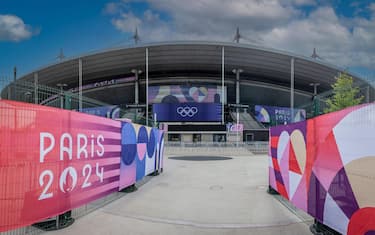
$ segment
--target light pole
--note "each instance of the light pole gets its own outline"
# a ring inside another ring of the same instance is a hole
[[[142,72],[142,70],[138,69],[132,69],[131,71],[135,76],[135,88],[134,92],[135,96],[135,100],[134,101],[135,105],[138,105],[139,103],[139,76]],[[135,116],[135,120],[137,123],[138,107],[136,107]]]
[[[135,104],[139,104],[139,76],[143,71],[139,69],[132,69],[131,71],[135,76]]]
[[[64,105],[63,100],[64,102],[63,95],[63,88],[68,86],[67,84],[63,83],[59,83],[55,85],[60,88],[60,108],[63,109],[64,107]]]
[[[314,116],[317,116],[319,111],[318,109],[316,95],[317,97],[317,87],[321,84],[319,83],[311,83],[308,85],[313,86],[314,90],[313,97],[313,102],[314,112]]]
[[[235,75],[236,73],[236,105],[239,105],[240,103],[240,73],[244,72],[243,71],[242,69],[233,69],[232,71]],[[239,133],[238,129],[239,123],[239,109],[240,108],[236,107],[236,117],[237,121],[236,136],[237,146],[238,148],[239,138]]]

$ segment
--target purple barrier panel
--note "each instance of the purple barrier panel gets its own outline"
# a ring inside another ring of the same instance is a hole
[[[123,122],[121,126],[121,155],[120,174],[119,191],[129,186],[133,185],[136,181],[136,167],[137,147],[137,134],[133,123],[125,123]]]
[[[353,234],[373,234],[375,230],[375,173],[373,169],[375,165],[375,149],[373,145],[375,134],[375,104],[353,107],[333,113],[328,114],[303,122],[270,128],[270,143],[269,180],[270,186],[299,208],[307,212],[323,224],[343,234],[355,235]]]

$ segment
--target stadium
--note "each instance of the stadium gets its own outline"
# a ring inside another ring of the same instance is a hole
[[[245,141],[268,140],[268,129],[270,125],[296,121],[312,116],[311,106],[315,97],[329,95],[336,76],[344,70],[323,61],[286,52],[238,43],[195,42],[171,42],[146,44],[110,49],[70,58],[34,71],[18,79],[61,89],[102,102],[104,106],[96,108],[117,107],[127,111],[119,117],[153,119],[153,121],[167,124],[167,141],[200,142],[220,142],[240,140]],[[367,102],[373,100],[374,90],[370,84],[358,77],[353,76],[355,85],[361,87],[361,92]],[[46,98],[36,97],[36,102],[43,105],[58,97]],[[277,112],[278,107],[281,120],[272,121],[272,114],[265,111]],[[85,111],[85,107],[78,103],[70,104],[70,108]],[[3,89],[2,98],[11,97],[9,89]],[[99,112],[91,109],[86,108],[86,112]],[[266,116],[259,117],[264,111]],[[300,116],[296,120],[296,113]]]

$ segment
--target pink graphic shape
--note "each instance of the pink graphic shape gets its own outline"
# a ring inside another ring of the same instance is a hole
[[[142,161],[145,157],[147,149],[147,144],[145,143],[138,143],[137,146],[137,152],[139,160],[141,160]]]
[[[302,176],[301,174],[298,174],[294,172],[290,171],[289,174],[289,196],[291,199],[294,195],[299,184],[301,180]]]
[[[297,187],[295,194],[293,196],[292,200],[291,200],[295,206],[301,209],[306,212],[307,212],[307,194],[306,177],[307,179],[306,174],[304,175],[303,175],[302,179]]]
[[[285,131],[283,131],[280,135],[278,139],[277,150],[277,159],[279,163],[281,162],[281,158],[283,157],[287,147],[289,146],[290,138],[289,134]],[[289,153],[289,150],[288,151]]]
[[[134,162],[130,165],[126,165],[121,161],[120,171],[120,175],[119,190],[121,190],[129,186],[134,184],[136,181],[136,161],[132,161]]]
[[[289,198],[289,159],[290,141],[286,146],[280,162],[280,172],[283,179],[284,185]]]
[[[333,132],[330,132],[324,142],[320,144],[317,150],[316,155],[317,156],[313,167],[313,171],[318,179],[321,183],[325,190],[329,191],[329,187],[333,179],[337,174],[339,170],[343,167],[341,158],[334,137]]]

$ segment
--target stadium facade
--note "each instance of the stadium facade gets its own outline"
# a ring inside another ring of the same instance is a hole
[[[329,92],[336,76],[343,71],[337,67],[318,60],[280,51],[248,45],[232,43],[200,42],[167,42],[109,49],[65,60],[34,71],[19,79],[53,87],[64,84],[64,89],[113,105],[125,108],[134,108],[136,115],[157,119],[156,121],[168,124],[168,141],[228,141],[238,138],[245,141],[256,140],[268,140],[268,126],[255,118],[257,105],[271,108],[282,107],[286,113],[289,109],[293,112],[304,105],[311,103],[315,95]],[[373,100],[374,90],[367,82],[353,75],[355,85],[365,89],[360,90],[368,102]],[[235,137],[227,134],[234,128],[229,123],[239,123],[244,125],[234,125]],[[84,108],[79,105],[76,109]]]

